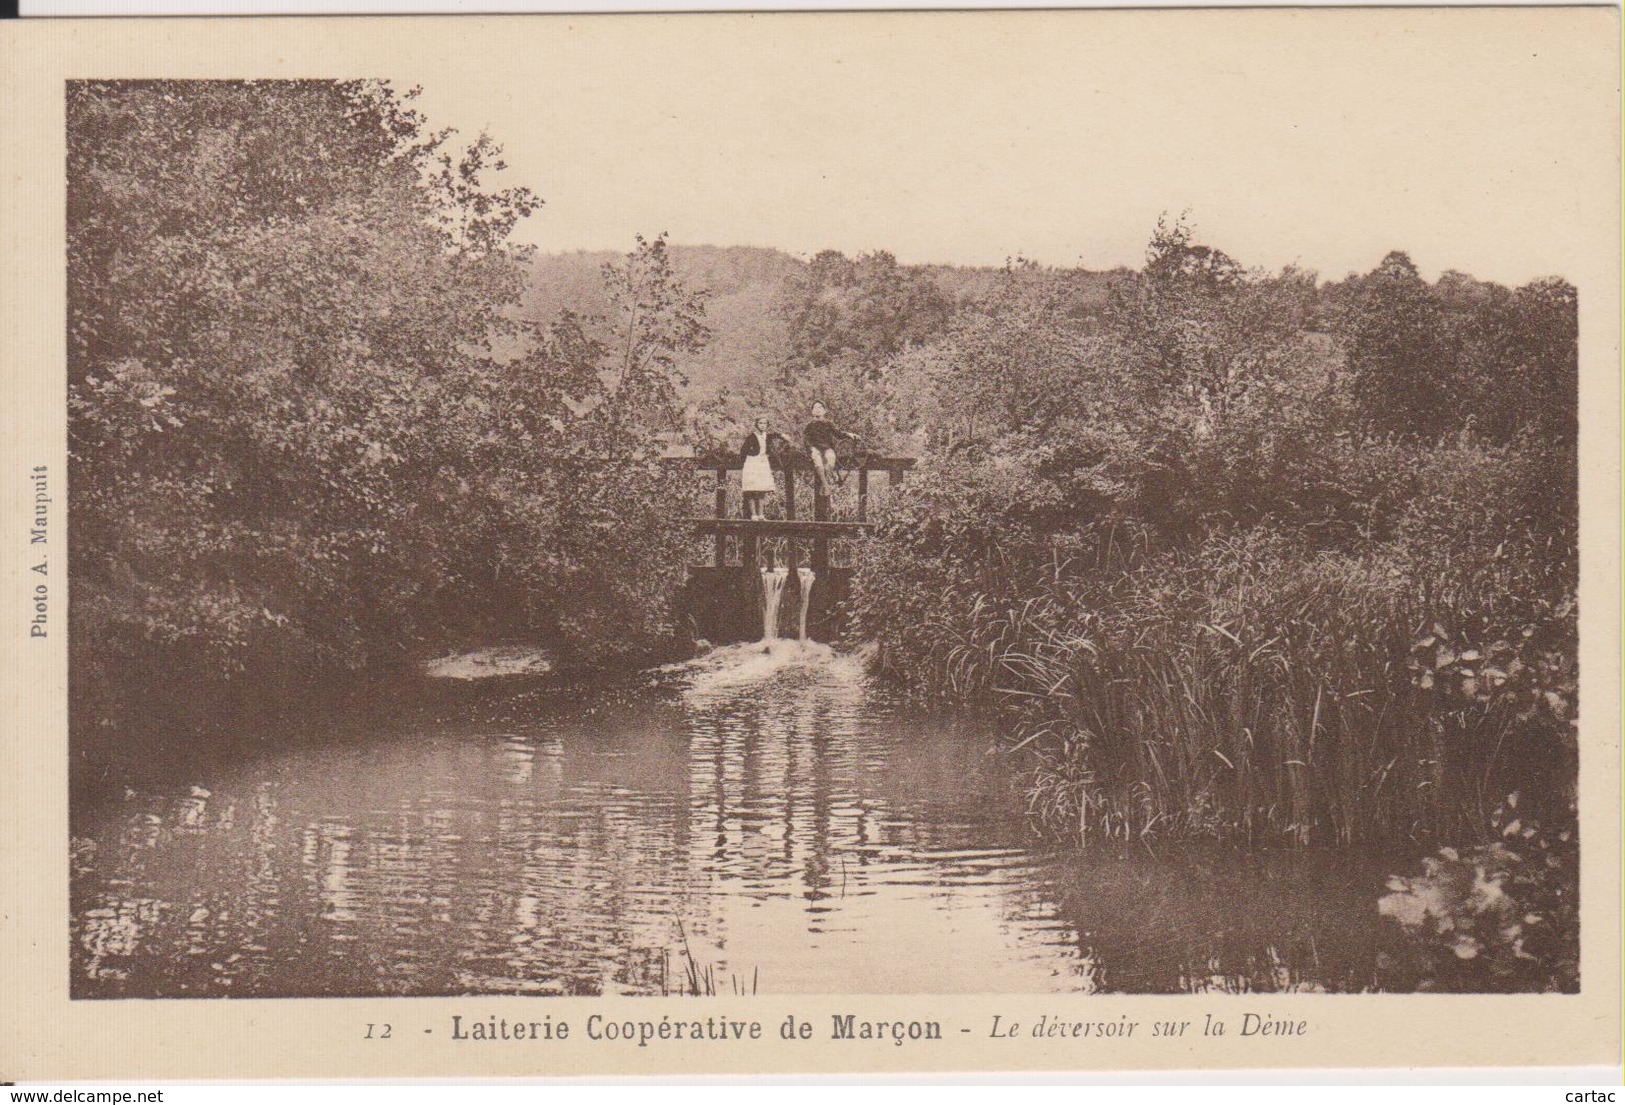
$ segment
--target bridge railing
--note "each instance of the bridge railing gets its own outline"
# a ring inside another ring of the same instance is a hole
[[[840,467],[846,481],[855,478],[856,519],[832,519],[831,504],[817,482],[810,457],[798,451],[772,457],[774,471],[784,479],[783,518],[758,520],[729,516],[730,473],[742,469],[743,461],[737,454],[666,458],[668,463],[686,466],[700,474],[711,473],[714,490],[714,512],[710,518],[693,518],[695,533],[713,538],[713,567],[725,567],[728,537],[735,536],[741,540],[741,564],[753,566],[760,564],[762,538],[790,538],[789,567],[795,567],[794,538],[811,539],[810,566],[816,569],[828,566],[830,541],[859,535],[871,528],[869,516],[872,475],[885,474],[888,489],[901,485],[916,462],[914,458],[860,455]],[[804,482],[812,495],[812,518],[798,516],[798,486]]]

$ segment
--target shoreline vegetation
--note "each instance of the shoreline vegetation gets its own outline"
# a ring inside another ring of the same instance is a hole
[[[1184,217],[1157,222],[1141,269],[1094,272],[1013,260],[1001,270],[906,266],[885,252],[798,260],[770,251],[679,247],[641,238],[625,257],[540,256],[507,238],[543,201],[524,188],[499,188],[500,147],[435,129],[386,81],[86,82],[68,85],[69,433],[73,498],[70,721],[77,765],[137,732],[183,747],[202,726],[367,700],[431,658],[506,641],[542,647],[565,666],[623,670],[693,653],[674,607],[692,547],[693,480],[659,458],[675,442],[705,452],[734,445],[757,412],[791,428],[819,398],[873,450],[920,458],[904,492],[876,508],[877,530],[856,552],[847,638],[873,644],[872,672],[920,698],[996,711],[1030,762],[1029,814],[1048,835],[1080,847],[1144,841],[1439,851],[1392,882],[1383,910],[1413,938],[1418,973],[1443,985],[1576,986],[1577,289],[1556,276],[1512,290],[1452,271],[1429,283],[1402,251],[1343,279],[1256,270],[1199,241]]]

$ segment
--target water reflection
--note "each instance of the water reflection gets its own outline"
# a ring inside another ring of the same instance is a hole
[[[74,812],[74,994],[81,996],[680,992],[692,963],[721,989],[852,993],[1365,989],[1374,985],[1377,872],[1328,856],[1070,856],[1038,848],[1026,830],[1022,802],[986,728],[905,710],[869,689],[855,660],[781,641],[771,650],[727,649],[683,672],[676,690],[560,706],[521,725],[422,725],[377,741],[303,745]]]

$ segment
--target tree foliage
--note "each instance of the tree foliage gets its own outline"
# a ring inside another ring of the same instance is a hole
[[[75,674],[90,701],[155,666],[180,678],[209,675],[265,686],[267,672],[310,679],[328,671],[402,662],[469,632],[554,634],[590,650],[634,644],[661,630],[658,600],[646,622],[624,619],[604,641],[585,630],[583,577],[625,568],[598,560],[604,534],[639,491],[665,483],[646,459],[669,383],[660,375],[663,344],[696,340],[692,329],[644,321],[614,350],[572,318],[537,327],[513,321],[524,253],[505,244],[509,231],[541,202],[525,189],[490,187],[501,152],[488,136],[460,147],[449,132],[429,130],[407,94],[367,81],[75,82],[68,87],[69,431],[75,506],[72,531]],[[565,479],[559,461],[588,453],[603,471]],[[648,518],[653,548],[671,536]],[[521,352],[504,359],[491,353],[498,340]],[[599,432],[608,411],[617,412],[614,432]],[[657,272],[639,294],[659,296]]]
[[[789,380],[807,370],[844,362],[855,373],[876,373],[885,361],[913,345],[928,341],[945,329],[954,308],[951,301],[928,275],[899,265],[893,255],[882,250],[849,258],[835,250],[825,250],[816,255],[785,291],[781,310],[788,321],[790,348],[783,371]]]
[[[1389,253],[1374,271],[1330,287],[1324,292],[1333,329],[1345,348],[1352,392],[1365,425],[1374,432],[1404,434],[1427,441],[1467,428],[1496,440],[1507,440],[1526,431],[1552,442],[1574,441],[1574,396],[1578,388],[1577,289],[1560,278],[1541,279],[1514,291],[1449,271],[1434,285],[1427,285],[1406,253]]]
[[[1430,285],[1403,254],[1392,254],[1372,273],[1323,287],[1302,271],[1256,272],[1165,221],[1155,229],[1142,270],[1115,280],[1103,310],[1079,310],[1064,274],[1014,266],[998,294],[960,309],[941,338],[893,360],[880,378],[927,382],[923,463],[862,553],[852,602],[857,634],[877,640],[880,668],[922,692],[1002,700],[1020,719],[1024,746],[1038,761],[1031,801],[1042,821],[1088,837],[1155,833],[1327,842],[1482,831],[1487,796],[1518,788],[1555,818],[1572,796],[1576,559],[1574,288],[1553,279],[1512,291],[1453,273]]]

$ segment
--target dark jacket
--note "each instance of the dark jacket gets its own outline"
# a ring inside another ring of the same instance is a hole
[[[804,430],[804,443],[809,448],[821,449],[834,448],[839,440],[858,440],[856,435],[840,429],[826,419],[817,419],[807,424]]]
[[[739,455],[741,462],[746,458],[757,455],[760,450],[756,431],[752,431],[747,436],[740,450]],[[788,446],[786,439],[781,435],[770,431],[767,435],[767,450],[771,461],[774,454],[780,452]]]

